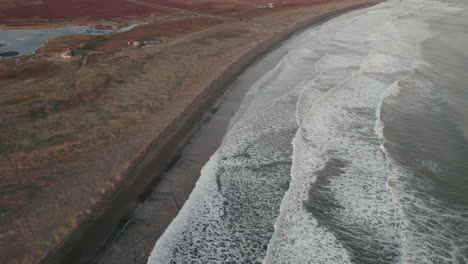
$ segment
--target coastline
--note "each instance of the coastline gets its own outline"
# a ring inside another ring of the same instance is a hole
[[[162,173],[173,161],[193,133],[193,125],[198,122],[209,109],[213,103],[217,101],[232,82],[250,65],[263,55],[273,49],[295,33],[315,24],[318,24],[348,11],[373,5],[381,2],[369,0],[354,5],[341,8],[301,21],[274,34],[267,39],[259,43],[236,59],[218,76],[209,83],[184,109],[177,117],[170,121],[168,125],[143,148],[127,167],[120,183],[106,192],[106,198],[100,201],[84,216],[80,220],[78,224],[70,235],[62,239],[46,257],[40,263],[85,263],[91,259],[97,248],[102,248],[115,231],[115,227],[130,214],[138,203],[138,198],[148,185],[157,181]]]
[[[180,151],[184,149],[187,140],[193,136],[194,131],[186,127],[188,123],[190,127],[194,124],[200,122],[210,109],[212,102],[219,101],[221,96],[225,93],[230,84],[240,76],[242,72],[255,63],[261,57],[275,49],[292,36],[307,28],[326,22],[328,20],[347,12],[354,10],[369,7],[383,1],[376,1],[371,3],[365,3],[331,12],[303,21],[295,26],[275,36],[271,39],[259,45],[242,56],[238,61],[234,62],[228,70],[224,72],[228,77],[224,77],[220,76],[221,80],[217,79],[214,83],[218,82],[204,91],[207,95],[201,94],[196,101],[205,101],[199,105],[193,104],[191,109],[186,112],[191,113],[195,112],[200,113],[190,120],[180,120],[180,126],[185,127],[177,132],[174,136],[177,138],[183,134],[185,135],[184,140],[178,145],[169,144],[176,147],[173,153],[173,158],[166,166],[168,170],[172,169],[172,165],[178,162]],[[204,153],[204,157],[201,157],[203,166],[217,149],[215,148],[208,153]],[[186,187],[185,183],[180,185],[171,186],[171,190],[175,193],[188,191],[177,189]],[[120,222],[123,224],[114,237],[120,237],[123,230],[130,221],[126,218],[128,221]],[[152,200],[164,199],[165,193],[159,193],[157,194],[149,194]],[[161,234],[153,238],[153,245],[165,230],[157,230]],[[171,208],[179,212],[185,200],[180,204],[176,204],[177,208]],[[190,175],[181,176],[185,180],[192,180]],[[147,259],[152,251],[145,251],[146,255],[142,258]],[[159,184],[159,178],[164,173],[163,169],[156,180]],[[101,258],[98,263],[106,264],[112,262],[103,262]],[[217,143],[218,147],[224,135],[221,135],[221,140]],[[164,229],[171,223],[167,222]],[[241,100],[235,108],[240,106]],[[113,242],[109,241],[107,247]],[[199,171],[197,171],[198,178],[199,176]],[[127,251],[130,252],[130,246]],[[241,94],[245,94],[244,90]],[[190,192],[186,196],[187,199]],[[176,132],[179,129],[175,128]],[[172,141],[169,138],[168,142]]]

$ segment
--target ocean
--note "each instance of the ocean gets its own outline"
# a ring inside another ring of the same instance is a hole
[[[268,65],[272,69],[262,74],[250,86],[240,109],[232,119],[221,146],[204,167],[196,186],[180,213],[157,242],[148,263],[334,263],[438,263],[468,264],[468,3],[458,0],[389,0],[372,7],[347,13],[296,35],[249,70]]]

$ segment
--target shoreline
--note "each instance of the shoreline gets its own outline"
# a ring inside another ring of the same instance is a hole
[[[127,171],[126,175],[137,175],[132,179],[126,178],[111,200],[101,208],[102,212],[92,216],[96,221],[89,220],[80,227],[65,244],[47,257],[40,263],[86,263],[105,248],[124,226],[135,208],[140,202],[135,202],[149,187],[156,186],[161,179],[162,174],[176,162],[179,154],[187,144],[187,140],[192,137],[196,129],[192,129],[205,115],[210,109],[212,104],[219,100],[223,95],[228,87],[250,66],[265,54],[270,52],[292,36],[309,27],[323,23],[346,12],[371,6],[383,1],[371,1],[325,13],[298,23],[294,26],[275,35],[244,54],[234,62],[200,94],[196,98],[185,110],[182,115],[163,131],[148,147],[142,156],[132,162],[131,168]],[[156,175],[153,179],[149,176]]]

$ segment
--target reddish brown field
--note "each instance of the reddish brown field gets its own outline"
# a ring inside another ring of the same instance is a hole
[[[181,9],[208,14],[212,14],[239,17],[246,13],[260,9],[270,9],[269,3],[275,7],[290,6],[320,2],[326,2],[323,0],[258,0],[254,1],[248,0],[225,0],[221,1],[215,0],[108,0],[23,0],[19,1],[13,0],[5,0],[0,6],[0,24],[10,25],[33,20],[43,21],[54,20],[67,20],[106,19],[132,17],[146,17],[151,15],[155,15],[159,16],[164,15],[172,8],[177,9]],[[153,5],[145,5],[145,3]]]
[[[103,18],[112,18],[134,16],[147,16],[153,13],[157,13],[158,10],[150,8],[130,2],[126,0],[26,0],[20,1],[6,0],[10,1],[0,7],[0,21],[16,20],[21,19],[65,19],[88,18],[96,19]]]
[[[227,0],[223,1],[215,0],[138,0],[138,1],[178,8],[204,13],[232,16],[242,16],[244,13],[259,9],[270,9],[269,4],[272,4],[272,7],[289,6],[304,4],[309,4],[319,2],[326,2],[326,0]]]

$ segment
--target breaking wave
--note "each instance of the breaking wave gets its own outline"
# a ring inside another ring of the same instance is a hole
[[[424,59],[421,45],[438,34],[430,28],[429,20],[455,14],[461,10],[449,4],[430,0],[416,0],[400,1],[392,0],[367,9],[351,12],[302,33],[282,45],[288,52],[274,68],[252,85],[221,146],[202,170],[201,177],[188,200],[177,217],[156,244],[148,263],[335,263],[466,263],[468,249],[463,240],[467,238],[468,210],[449,208],[432,196],[433,183],[416,176],[415,172],[401,165],[388,146],[395,144],[386,137],[390,130],[387,125],[392,125],[389,105],[402,101],[402,94],[411,87],[428,81],[425,74],[432,65]],[[428,160],[421,160],[420,165],[433,173],[441,169],[441,164]]]

